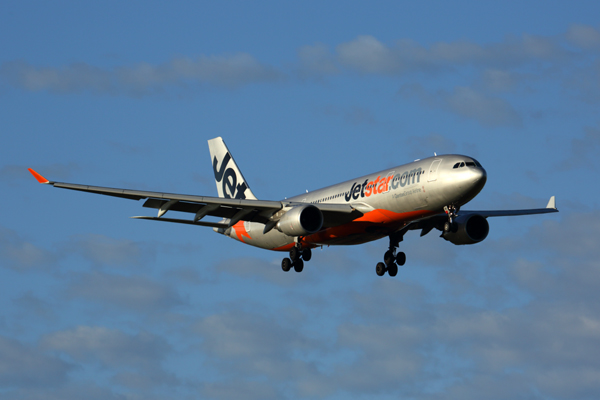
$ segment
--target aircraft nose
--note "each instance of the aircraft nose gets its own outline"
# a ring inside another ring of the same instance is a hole
[[[480,167],[472,170],[472,174],[471,181],[473,188],[479,191],[483,188],[487,180],[487,174],[484,168]]]

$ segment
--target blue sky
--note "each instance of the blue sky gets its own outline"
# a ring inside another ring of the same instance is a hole
[[[0,398],[13,399],[235,399],[239,398],[376,399],[594,399],[600,396],[600,311],[598,153],[600,149],[600,31],[598,2],[452,2],[405,3],[399,2],[143,2],[26,2],[3,5],[0,17],[0,190],[4,201],[0,237]],[[281,272],[282,254],[251,248],[202,228],[129,219],[135,215],[150,215],[140,202],[49,188],[36,183],[26,169],[31,166],[51,180],[192,194],[216,195],[206,140],[222,135],[257,197],[276,200],[437,153],[465,153],[478,159],[488,171],[487,185],[467,209],[505,209],[541,207],[555,194],[560,214],[491,219],[488,239],[474,246],[454,246],[432,233],[424,237],[409,232],[401,246],[408,259],[395,278],[377,278],[374,270],[387,246],[387,240],[351,247],[317,249],[301,274]]]

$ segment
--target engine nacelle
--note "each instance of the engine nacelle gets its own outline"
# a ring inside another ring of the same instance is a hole
[[[292,208],[281,217],[277,225],[277,229],[283,233],[290,236],[303,236],[315,233],[321,229],[324,219],[321,211],[315,205],[300,205]]]
[[[460,216],[455,219],[456,228],[451,232],[444,232],[441,236],[445,239],[456,245],[474,244],[483,241],[487,236],[489,232],[489,225],[487,221],[483,216],[475,214],[471,214],[463,217]]]

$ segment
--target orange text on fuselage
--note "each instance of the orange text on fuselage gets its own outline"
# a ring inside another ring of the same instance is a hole
[[[387,192],[416,183],[420,183],[420,178],[423,173],[422,168],[419,167],[402,173],[403,174],[394,174],[394,171],[389,172],[386,177],[379,176],[370,182],[368,178],[362,183],[354,182],[350,190],[346,192],[345,199],[346,201],[357,200],[359,197],[362,198]]]

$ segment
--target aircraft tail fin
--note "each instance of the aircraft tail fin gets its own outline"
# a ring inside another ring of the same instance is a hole
[[[247,199],[256,199],[238,167],[221,137],[208,140],[209,149],[217,188],[219,197],[224,198]]]

